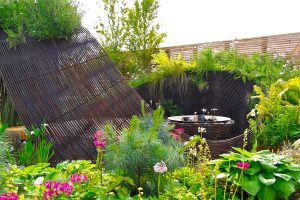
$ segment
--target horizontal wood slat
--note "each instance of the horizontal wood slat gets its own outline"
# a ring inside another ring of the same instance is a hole
[[[276,54],[285,57],[291,61],[298,65],[300,64],[300,33],[290,33],[288,34],[275,35],[252,38],[241,39],[210,42],[195,44],[176,46],[166,47],[160,48],[167,52],[171,57],[175,57],[181,54],[184,59],[189,61],[194,57],[192,56],[196,54],[203,49],[211,48],[216,50],[227,49],[232,49],[236,48],[239,53],[250,55],[257,52],[264,53],[272,54]]]

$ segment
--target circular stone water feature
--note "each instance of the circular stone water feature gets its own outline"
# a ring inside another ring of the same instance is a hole
[[[203,138],[205,138],[208,140],[222,140],[231,138],[236,136],[232,134],[232,129],[235,123],[231,118],[222,116],[204,115],[182,115],[180,116],[172,116],[168,118],[169,121],[175,124],[175,128],[184,128],[185,132],[184,133],[183,139],[188,140],[188,137],[199,134],[198,131],[198,127],[202,127],[206,129],[206,132],[202,134]]]

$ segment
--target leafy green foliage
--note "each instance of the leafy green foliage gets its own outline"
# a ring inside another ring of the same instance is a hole
[[[166,35],[165,33],[159,33],[160,26],[156,21],[159,4],[158,0],[135,0],[132,7],[128,7],[122,0],[102,0],[104,7],[105,18],[101,20],[97,30],[100,35],[102,43],[105,49],[124,75],[133,74],[137,75],[141,74],[144,70],[149,71],[151,64],[152,54],[156,51]]]
[[[13,47],[20,43],[25,42],[25,36],[27,35],[38,39],[61,38],[68,38],[73,34],[75,30],[79,28],[81,24],[81,15],[79,11],[78,6],[73,0],[58,0],[54,1],[42,0],[0,0],[0,28],[4,29],[8,36],[8,41],[11,47]]]
[[[259,96],[260,101],[256,106],[257,112],[258,110],[258,115],[256,120],[251,119],[249,120],[252,130],[254,130],[257,136],[258,142],[262,146],[267,147],[271,145],[276,146],[282,145],[284,141],[286,142],[290,141],[294,141],[300,137],[300,77],[294,78],[287,81],[279,81],[271,85],[270,90],[265,94],[260,87],[255,86],[254,90]]]
[[[214,162],[218,164],[220,172],[228,175],[228,181],[233,182],[237,174],[240,180],[237,184],[241,185],[242,190],[246,192],[249,198],[254,197],[259,200],[263,200],[268,199],[273,200],[281,198],[286,199],[294,192],[296,187],[300,185],[300,166],[293,163],[291,158],[287,156],[274,154],[267,150],[262,151],[255,153],[251,153],[241,149],[235,148],[238,153],[223,154],[220,159],[219,159]],[[250,164],[249,168],[242,169],[237,166],[237,162],[246,162]],[[231,166],[228,172],[228,166]]]
[[[160,24],[154,22],[157,17],[159,5],[159,0],[135,0],[133,8],[130,8],[128,12],[127,24],[129,28],[129,33],[126,47],[130,52],[134,52],[135,66],[144,69],[146,69],[150,67],[151,58],[152,54],[156,51],[163,39],[167,35],[164,33],[159,33]]]
[[[42,123],[39,128],[36,128],[33,124],[32,127],[32,131],[26,130],[28,129],[25,130],[28,138],[26,142],[24,142],[22,147],[20,148],[19,153],[19,164],[27,166],[34,164],[43,163],[49,162],[49,161],[54,154],[51,149],[53,145],[53,143],[51,142],[47,142],[47,139],[45,133],[46,124]]]
[[[176,104],[174,104],[172,99],[166,99],[168,100],[164,100],[161,104],[162,107],[165,111],[165,116],[175,116],[182,115],[183,113],[183,108]]]
[[[189,199],[193,200],[202,199],[215,199],[214,179],[211,175],[212,167],[211,167],[205,171],[199,171],[193,168],[184,167],[176,170],[169,176],[170,182],[166,187],[168,188],[166,192],[162,195],[162,199]]]
[[[172,171],[183,163],[183,155],[179,152],[181,147],[180,143],[174,139],[172,139],[169,132],[172,127],[164,121],[164,114],[163,109],[159,108],[151,114],[147,114],[141,118],[134,116],[131,121],[129,128],[123,130],[121,135],[118,141],[115,140],[116,134],[109,125],[106,131],[111,138],[109,144],[106,149],[105,158],[107,164],[107,168],[123,176],[127,176],[133,179],[135,184],[136,189],[142,185],[146,194],[154,193],[157,181],[158,175],[154,172],[153,167],[157,162],[163,161],[167,164],[168,171]]]
[[[15,158],[13,156],[13,152],[12,154],[13,148],[8,139],[4,134],[5,131],[8,126],[8,124],[4,124],[0,123],[0,169],[8,165],[6,164],[11,164],[15,162]]]
[[[290,78],[300,76],[300,70],[291,63],[288,63],[285,59],[265,54],[260,54],[256,53],[251,56],[247,56],[242,54],[238,54],[237,51],[231,50],[222,50],[218,52],[215,52],[211,49],[205,49],[195,56],[192,62],[188,64],[183,60],[180,73],[187,72],[190,74],[190,79],[203,88],[206,86],[206,79],[209,71],[227,71],[233,74],[237,78],[241,78],[244,82],[250,80],[254,82],[265,89],[269,88],[271,84],[275,82],[279,79],[287,80]],[[153,57],[157,56],[164,59],[157,59],[152,61],[159,64],[157,66],[151,73],[131,81],[132,85],[136,87],[140,85],[154,81],[160,80],[172,75],[176,75],[179,70],[176,66],[176,64],[172,58],[169,58],[161,53]],[[297,93],[291,93],[292,96],[297,96]],[[143,77],[145,76],[150,76],[147,78]]]
[[[116,0],[102,0],[104,8],[105,18],[99,18],[100,22],[96,29],[100,36],[100,41],[103,46],[110,57],[119,68],[123,74],[127,72],[124,65],[126,58],[127,53],[123,51],[125,47],[126,40],[128,33],[128,28],[126,25],[126,19],[128,11],[127,5],[124,1]]]
[[[26,199],[43,199],[43,193],[45,189],[44,183],[48,180],[53,180],[63,182],[70,181],[71,175],[78,173],[86,174],[89,180],[80,184],[75,182],[72,184],[74,188],[70,196],[61,196],[56,199],[97,199],[95,198],[104,199],[121,199],[125,196],[129,197],[129,191],[125,188],[126,184],[133,185],[133,181],[127,177],[121,177],[114,174],[105,174],[104,179],[104,185],[100,187],[100,180],[97,171],[93,170],[96,166],[89,161],[79,160],[70,162],[66,161],[58,164],[55,168],[49,167],[49,163],[41,163],[36,165],[32,165],[22,169],[16,166],[12,166],[8,172],[6,178],[0,181],[3,191],[12,191],[21,195]],[[35,180],[41,177],[43,181],[39,184],[34,184]]]

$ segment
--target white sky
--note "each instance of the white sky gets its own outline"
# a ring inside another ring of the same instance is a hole
[[[300,32],[300,0],[160,0],[160,4],[158,20],[161,24],[161,30],[167,33],[165,40],[161,46],[172,46],[204,42],[236,39],[287,33]],[[86,13],[83,19],[83,25],[93,32],[93,26],[97,23],[99,14],[99,7],[96,2],[97,0],[80,0]]]

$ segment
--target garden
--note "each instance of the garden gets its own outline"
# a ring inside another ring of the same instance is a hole
[[[160,32],[160,25],[157,21],[159,0],[135,0],[131,6],[120,0],[101,0],[103,17],[95,28],[99,36],[99,43],[80,25],[83,14],[79,2],[67,0],[48,1],[44,0],[0,0],[0,99],[1,120],[0,127],[0,200],[44,199],[122,199],[163,199],[246,200],[289,200],[300,199],[300,66],[287,55],[270,52],[240,53],[234,43],[228,48],[219,49],[207,48],[196,50],[188,60],[181,53],[172,57],[167,50],[158,47],[167,35]],[[25,126],[23,137],[10,135],[8,130],[15,126]],[[38,49],[33,53],[24,49],[29,47]],[[23,70],[24,76],[17,73],[12,68]]]

